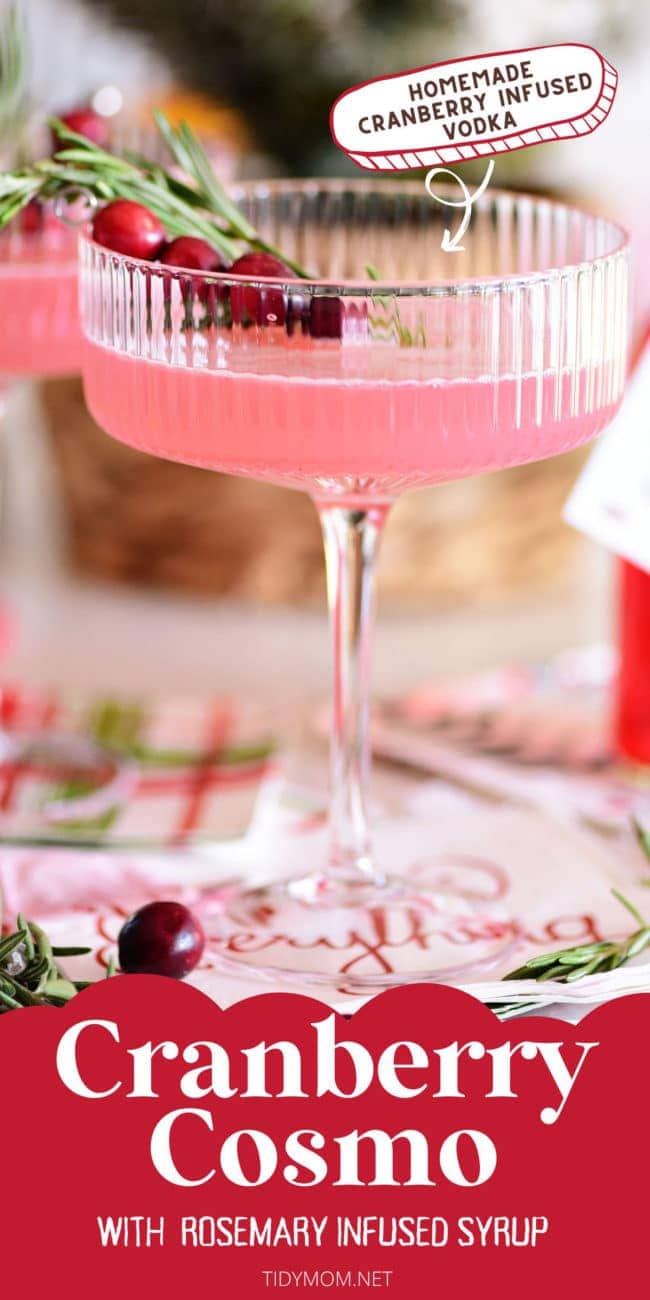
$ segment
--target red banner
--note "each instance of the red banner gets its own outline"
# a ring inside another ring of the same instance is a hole
[[[638,1282],[646,1267],[647,1041],[650,994],[620,999],[590,1014],[576,1027],[554,1019],[530,1018],[504,1023],[471,997],[453,989],[422,985],[384,993],[349,1020],[310,998],[290,994],[258,996],[223,1012],[192,987],[156,978],[123,976],[97,984],[62,1009],[36,1009],[4,1015],[0,1023],[4,1193],[1,1244],[6,1294],[86,1297],[190,1294],[266,1296],[274,1292],[386,1290],[394,1297],[413,1297],[448,1284],[454,1295],[549,1296],[570,1281],[581,1293],[600,1297]]]

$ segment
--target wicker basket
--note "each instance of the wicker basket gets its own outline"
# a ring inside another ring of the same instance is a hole
[[[323,599],[324,581],[319,530],[312,505],[302,493],[170,463],[133,451],[105,436],[87,414],[78,380],[51,380],[41,386],[44,407],[64,499],[70,558],[77,570],[105,579],[215,593],[233,593],[263,601],[297,603]],[[580,540],[561,520],[560,511],[585,455],[579,452],[547,462],[406,495],[397,505],[387,533],[380,571],[381,595],[391,603],[421,607],[442,600],[484,602],[522,594],[522,589],[564,589],[577,579]]]

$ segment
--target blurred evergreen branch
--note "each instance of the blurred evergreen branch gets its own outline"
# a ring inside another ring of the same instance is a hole
[[[28,87],[28,63],[27,40],[23,17],[17,0],[0,6],[0,147],[5,161],[15,162],[21,155],[23,137],[27,127],[31,110],[31,102]]]
[[[294,172],[306,174],[314,167],[321,171],[324,151],[336,159],[336,171],[345,170],[345,161],[330,142],[328,120],[331,103],[344,90],[356,82],[446,57],[441,43],[463,9],[456,0],[268,0],[182,0],[85,0],[86,5],[126,28],[147,36],[152,47],[165,56],[185,85],[233,105],[245,116],[261,149],[274,155]]]

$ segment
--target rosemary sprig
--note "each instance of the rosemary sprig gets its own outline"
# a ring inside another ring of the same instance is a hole
[[[638,928],[624,941],[603,941],[580,945],[538,955],[530,959],[520,967],[503,976],[504,981],[531,979],[541,983],[552,980],[563,983],[572,983],[589,975],[600,974],[617,969],[650,946],[650,926],[641,915],[636,907],[617,890],[613,889],[612,894],[623,905],[636,921]]]
[[[154,120],[182,177],[141,156],[112,154],[72,130],[55,117],[49,123],[62,145],[55,155],[0,174],[0,229],[4,228],[33,198],[69,201],[81,195],[102,203],[119,198],[125,198],[145,205],[161,220],[170,236],[191,235],[204,239],[228,261],[236,260],[242,250],[241,244],[270,253],[282,260],[299,278],[309,278],[309,273],[262,237],[230,198],[215,174],[201,143],[186,122],[174,127],[162,112],[157,111]]]
[[[650,865],[650,834],[635,817],[632,820],[632,826],[636,839],[646,858],[646,862]],[[645,885],[650,884],[650,882],[646,877],[643,882]]]
[[[426,334],[421,311],[418,315],[418,320],[415,334],[402,320],[398,302],[385,296],[376,295],[373,299],[382,309],[383,315],[369,314],[368,319],[376,337],[380,337],[386,339],[395,338],[402,347],[426,346]],[[381,278],[378,270],[371,264],[367,264],[365,268],[368,278],[375,282]]]
[[[86,986],[86,982],[71,981],[64,976],[57,965],[57,958],[89,954],[91,949],[83,947],[53,947],[44,931],[36,923],[28,921],[20,913],[17,918],[17,931],[0,939],[0,1013],[26,1006],[62,1006]]]
[[[522,1002],[514,1000],[512,1002],[502,1003],[488,1001],[485,1005],[492,1010],[499,1020],[506,1021],[527,1013],[535,1009],[537,1004],[534,1001]]]

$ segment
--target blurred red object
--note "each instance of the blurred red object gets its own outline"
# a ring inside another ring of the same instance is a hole
[[[650,765],[650,574],[625,560],[620,560],[618,574],[618,629],[619,669],[615,705],[615,741],[618,750],[623,756]],[[650,336],[650,321],[636,338],[632,358],[632,371],[639,359]]]
[[[618,634],[620,662],[616,701],[615,730],[617,748],[624,756],[650,765],[650,574],[626,561],[621,561],[619,568],[619,595]]]
[[[8,607],[3,604],[0,608],[0,658],[5,655],[12,646],[14,640],[15,624],[12,613]]]

